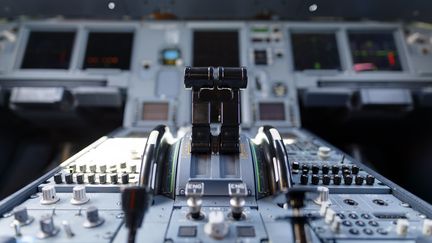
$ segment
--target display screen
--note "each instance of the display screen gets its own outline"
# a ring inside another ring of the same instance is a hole
[[[193,65],[199,67],[214,66],[235,67],[239,67],[239,48],[238,31],[195,31],[193,37]]]
[[[116,33],[98,32],[94,32],[89,34],[85,56],[83,65],[83,69],[93,68],[102,69],[100,68],[115,69],[127,70],[130,68],[132,48],[133,42],[133,33]]]
[[[260,103],[259,106],[259,120],[268,121],[281,121],[285,120],[285,108],[284,103],[276,102],[272,103]]]
[[[349,33],[349,41],[353,60],[354,70],[359,72],[362,71],[401,71],[401,66],[398,53],[395,42],[394,37],[392,33]]]
[[[147,103],[143,103],[142,110],[142,119],[144,120],[157,121],[164,120],[168,120],[169,105],[168,103],[160,102],[145,102]]]
[[[293,53],[295,70],[299,71],[308,70],[320,70],[324,69],[331,70],[340,70],[341,68],[338,48],[335,33],[293,33],[291,37],[293,49]]]
[[[51,32],[33,31],[30,32],[27,44],[21,65],[21,68],[26,69],[68,69],[70,64],[71,57],[75,36],[75,32]]]

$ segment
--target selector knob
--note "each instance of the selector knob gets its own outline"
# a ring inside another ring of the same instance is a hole
[[[78,184],[83,184],[84,182],[84,174],[82,173],[78,173],[76,176],[76,180]]]
[[[292,163],[292,169],[295,170],[299,170],[300,166],[299,162],[295,161]]]
[[[322,183],[325,185],[329,185],[331,180],[330,176],[328,175],[323,175],[322,179]]]
[[[57,184],[61,184],[63,183],[62,174],[60,171],[58,174],[57,172],[54,176],[54,182]]]
[[[54,225],[53,219],[51,215],[45,215],[44,217],[43,215],[40,221],[40,231],[37,235],[37,236],[39,239],[43,239],[47,238],[52,237],[58,234],[59,230],[59,228]]]
[[[375,177],[374,177],[371,175],[367,175],[366,178],[366,184],[369,185],[373,185],[375,181]]]
[[[319,183],[319,176],[315,174],[313,174],[311,178],[311,183],[314,185],[318,185]]]
[[[123,184],[128,184],[129,182],[129,174],[125,173],[124,172],[121,176],[122,185]]]
[[[117,184],[118,180],[118,175],[115,173],[114,173],[110,175],[110,178],[111,184]]]
[[[65,182],[68,184],[73,184],[73,175],[70,173],[66,173],[65,176]]]
[[[358,174],[359,172],[359,167],[355,165],[354,164],[351,168],[352,174]]]
[[[99,177],[99,183],[101,184],[105,184],[106,182],[106,174],[100,174]]]
[[[56,196],[56,192],[55,187],[51,185],[48,185],[42,188],[42,198],[40,202],[42,205],[46,205],[53,204],[60,200],[60,198]]]
[[[86,195],[86,191],[85,186],[75,186],[73,189],[73,197],[70,202],[74,205],[79,205],[87,203],[89,200],[89,199]]]
[[[329,204],[329,189],[326,187],[320,186],[316,188],[319,194],[317,198],[313,201],[319,205],[325,204]]]
[[[130,168],[130,172],[132,173],[136,173],[137,169],[137,166],[135,165],[131,165]]]
[[[339,172],[339,168],[340,170],[339,166],[335,165],[334,164],[331,168],[333,174],[338,174]]]
[[[223,239],[227,234],[229,229],[227,224],[225,221],[223,212],[219,211],[211,211],[208,216],[208,222],[204,227],[204,232],[211,237],[217,239]]]
[[[79,168],[82,173],[85,173],[87,169],[87,168],[86,164],[82,164],[84,165],[80,165]]]
[[[403,236],[407,234],[409,226],[409,221],[405,219],[398,219],[396,225],[396,232],[398,235]]]
[[[308,183],[309,178],[308,175],[302,174],[300,177],[300,183],[303,185],[307,185]]]
[[[322,174],[328,174],[329,172],[329,166],[325,164],[323,166],[322,164],[321,171],[322,169]]]
[[[330,156],[331,149],[325,146],[322,146],[318,148],[318,155],[321,159],[325,160],[329,158]]]
[[[95,173],[96,171],[96,164],[91,164],[89,167],[90,172]]]
[[[15,220],[18,221],[20,226],[23,226],[28,225],[34,221],[34,217],[28,215],[28,212],[26,207],[22,206],[18,206],[13,209],[13,212]]]
[[[359,175],[355,177],[355,184],[358,185],[362,185],[364,181],[364,177]]]
[[[107,169],[107,166],[105,165],[100,165],[100,167],[99,168],[101,173],[106,173]]]
[[[422,231],[423,235],[428,236],[432,236],[432,220],[430,219],[425,219],[423,223]]]
[[[344,176],[344,184],[347,185],[351,185],[353,181],[353,177],[351,175],[348,175]]]
[[[333,180],[333,184],[336,185],[340,185],[341,183],[342,178],[341,177],[340,175],[334,175]]]
[[[315,164],[312,165],[312,169],[311,169],[313,174],[318,174],[319,172],[319,166]]]
[[[92,173],[88,175],[87,178],[89,184],[94,184],[95,182],[95,175],[96,174]]]
[[[91,228],[96,227],[104,223],[104,219],[103,218],[99,216],[98,210],[96,207],[92,206],[90,206],[86,211],[86,220],[83,224],[83,226],[87,228]]]

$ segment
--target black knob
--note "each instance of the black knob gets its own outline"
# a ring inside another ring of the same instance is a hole
[[[319,183],[319,176],[315,174],[313,174],[311,180],[312,184],[314,185],[318,185]]]
[[[125,173],[124,172],[121,176],[122,185],[123,184],[128,184],[129,182],[129,174]]]
[[[82,173],[78,173],[76,176],[76,180],[78,184],[83,184],[84,182],[84,174]]]
[[[336,185],[340,185],[342,180],[341,176],[339,175],[334,175],[333,180],[333,184]]]
[[[350,170],[349,166],[347,165],[343,165],[342,167],[342,171],[349,170]]]
[[[355,184],[358,185],[362,185],[364,181],[364,177],[359,175],[355,177]]]
[[[318,174],[319,170],[319,166],[315,164],[313,165],[312,166],[312,173],[314,174]]]
[[[73,184],[73,175],[70,173],[66,173],[65,176],[65,182],[68,184]]]
[[[302,172],[303,174],[307,174],[309,172],[310,168],[307,164],[304,164],[300,167],[302,168]]]
[[[105,184],[106,182],[106,174],[100,174],[99,177],[99,183],[101,184]]]
[[[295,170],[299,170],[300,166],[301,165],[297,162],[295,160],[292,164],[292,169]]]
[[[323,166],[322,164],[321,171],[322,169],[322,174],[328,174],[329,172],[329,166],[325,164]]]
[[[338,174],[339,172],[339,168],[340,170],[339,166],[335,165],[334,164],[331,168],[333,174]]]
[[[95,182],[95,175],[96,174],[92,173],[87,176],[87,177],[89,184],[94,184]]]
[[[366,184],[369,185],[373,185],[375,181],[375,177],[374,177],[371,175],[367,175],[366,178]]]
[[[325,185],[329,185],[331,180],[330,176],[328,175],[323,175],[322,179],[322,183]]]
[[[62,174],[60,171],[58,174],[57,172],[54,176],[54,182],[57,184],[61,184],[63,183]]]
[[[347,185],[351,185],[353,181],[353,177],[351,175],[348,175],[344,176],[344,184]]]
[[[351,169],[353,175],[354,174],[358,174],[359,172],[359,167],[355,165],[353,165]]]
[[[308,183],[309,178],[308,175],[302,174],[300,177],[300,183],[303,185],[307,185]]]
[[[110,175],[110,180],[112,184],[117,184],[118,180],[118,175],[115,173],[114,173]]]

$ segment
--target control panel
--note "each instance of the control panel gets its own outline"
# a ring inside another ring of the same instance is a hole
[[[0,54],[0,91],[12,93],[8,106],[15,110],[35,103],[64,104],[71,93],[75,105],[120,105],[124,96],[125,107],[123,127],[98,140],[21,190],[0,202],[0,242],[134,242],[331,242],[373,241],[411,242],[432,240],[432,207],[428,204],[326,142],[301,128],[298,97],[308,104],[318,106],[327,101],[336,106],[346,102],[358,91],[364,105],[373,105],[383,101],[377,98],[383,93],[400,97],[400,104],[413,104],[410,82],[417,83],[416,90],[426,105],[431,76],[417,63],[430,60],[427,51],[430,32],[424,28],[387,23],[325,23],[224,21],[220,22],[193,21],[137,22],[59,21],[48,22],[23,22],[16,27],[0,26],[7,31]],[[401,89],[369,89],[389,82],[397,83]]]

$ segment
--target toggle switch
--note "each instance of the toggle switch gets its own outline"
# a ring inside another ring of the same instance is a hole
[[[228,192],[231,197],[230,201],[231,211],[231,215],[234,219],[239,220],[242,218],[245,202],[244,196],[245,197],[246,197],[248,193],[246,184],[244,183],[229,183],[228,186]]]
[[[185,195],[188,197],[187,202],[187,204],[189,208],[189,215],[194,219],[200,219],[204,216],[201,213],[202,200],[201,198],[204,194],[204,183],[196,182],[188,182],[186,185]]]

